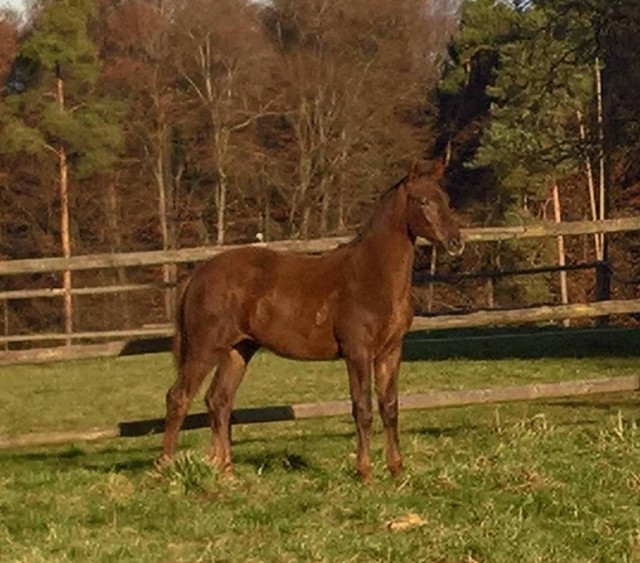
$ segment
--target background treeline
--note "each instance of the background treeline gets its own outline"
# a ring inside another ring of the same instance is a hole
[[[441,159],[448,163],[447,188],[467,225],[519,224],[554,218],[554,192],[564,221],[636,214],[640,201],[640,16],[636,0],[449,1],[445,0],[179,0],[47,0],[32,2],[26,14],[0,13],[0,259],[170,248],[253,241],[259,232],[265,239],[310,238],[353,232],[366,217],[368,206],[418,158]],[[516,283],[509,277],[489,285],[476,281],[445,290],[437,300],[441,306],[506,305],[554,301],[559,293],[557,275],[546,274]],[[446,266],[453,271],[537,266],[558,261],[556,242],[480,245]],[[602,241],[593,237],[567,239],[567,262],[609,258],[621,276],[632,276],[640,259],[640,245],[632,235]],[[34,329],[45,305],[12,301],[8,315],[21,330]],[[570,274],[571,300],[589,300],[594,290],[593,271]],[[61,285],[54,275],[2,281],[4,288]],[[74,285],[102,283],[111,275],[122,281],[133,272],[74,274]],[[613,286],[620,296],[634,294],[635,284]],[[94,308],[88,306],[73,313],[97,321]],[[46,315],[55,324],[57,312]],[[429,254],[420,263],[428,268]]]

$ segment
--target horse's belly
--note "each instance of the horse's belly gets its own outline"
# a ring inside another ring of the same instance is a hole
[[[315,360],[334,359],[339,357],[339,348],[334,339],[308,337],[290,332],[281,338],[272,335],[268,335],[261,339],[261,344],[268,349],[279,355],[287,358],[305,360]]]
[[[267,301],[257,307],[251,320],[249,334],[257,342],[277,354],[288,358],[299,359],[332,359],[339,357],[339,347],[334,335],[333,324],[329,314],[328,307],[324,305],[298,310],[275,306]]]
[[[339,347],[333,335],[324,331],[313,330],[309,332],[296,330],[296,327],[279,325],[275,323],[263,331],[257,331],[252,334],[253,339],[268,349],[281,356],[294,359],[306,359],[310,360],[333,359],[339,357]]]

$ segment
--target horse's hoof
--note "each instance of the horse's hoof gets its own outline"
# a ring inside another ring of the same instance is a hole
[[[219,457],[215,454],[211,454],[207,459],[208,464],[215,470],[220,478],[234,478],[234,468],[232,463],[220,461]]]
[[[154,468],[158,470],[161,470],[171,463],[172,457],[166,454],[161,454],[154,462]]]
[[[396,462],[398,463],[391,464],[387,467],[390,473],[393,478],[397,478],[401,476],[403,474],[404,470],[403,463],[401,462]]]
[[[360,468],[356,471],[359,477],[363,484],[368,485],[372,484],[372,473],[370,468],[362,469],[364,468]]]
[[[222,466],[220,471],[222,473],[220,474],[232,476],[234,475],[234,467],[232,464],[228,463],[223,466]]]

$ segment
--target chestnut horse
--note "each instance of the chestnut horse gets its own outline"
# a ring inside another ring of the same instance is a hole
[[[371,470],[369,441],[372,421],[372,373],[386,439],[386,463],[391,474],[396,475],[403,469],[398,440],[398,402],[397,381],[403,338],[412,323],[413,312],[410,294],[415,239],[419,236],[440,244],[451,254],[462,253],[463,245],[456,219],[445,194],[438,184],[440,174],[422,175],[414,165],[409,175],[383,195],[367,225],[351,242],[320,255],[277,252],[265,248],[249,246],[224,252],[198,266],[182,292],[176,319],[175,354],[178,376],[167,394],[167,415],[161,462],[171,458],[175,451],[178,434],[192,400],[208,373],[217,366],[206,400],[213,435],[211,454],[223,472],[232,472],[229,425],[234,397],[252,357],[261,346],[283,357],[307,360],[344,359],[347,365],[353,414],[357,431],[357,470],[364,480],[370,480]]]

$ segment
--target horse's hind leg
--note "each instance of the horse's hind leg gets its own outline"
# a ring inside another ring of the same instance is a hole
[[[214,360],[208,361],[187,357],[182,365],[178,369],[179,373],[175,382],[166,394],[166,422],[163,441],[163,450],[161,461],[169,459],[174,455],[177,444],[178,434],[183,423],[192,401],[206,376],[211,370],[215,364]]]
[[[212,431],[212,441],[211,456],[216,462],[223,473],[232,473],[233,469],[231,458],[230,431],[230,417],[236,392],[243,379],[247,365],[253,355],[260,346],[249,340],[242,342],[230,349],[226,355],[220,359],[214,378],[206,395],[205,401],[209,412]]]

